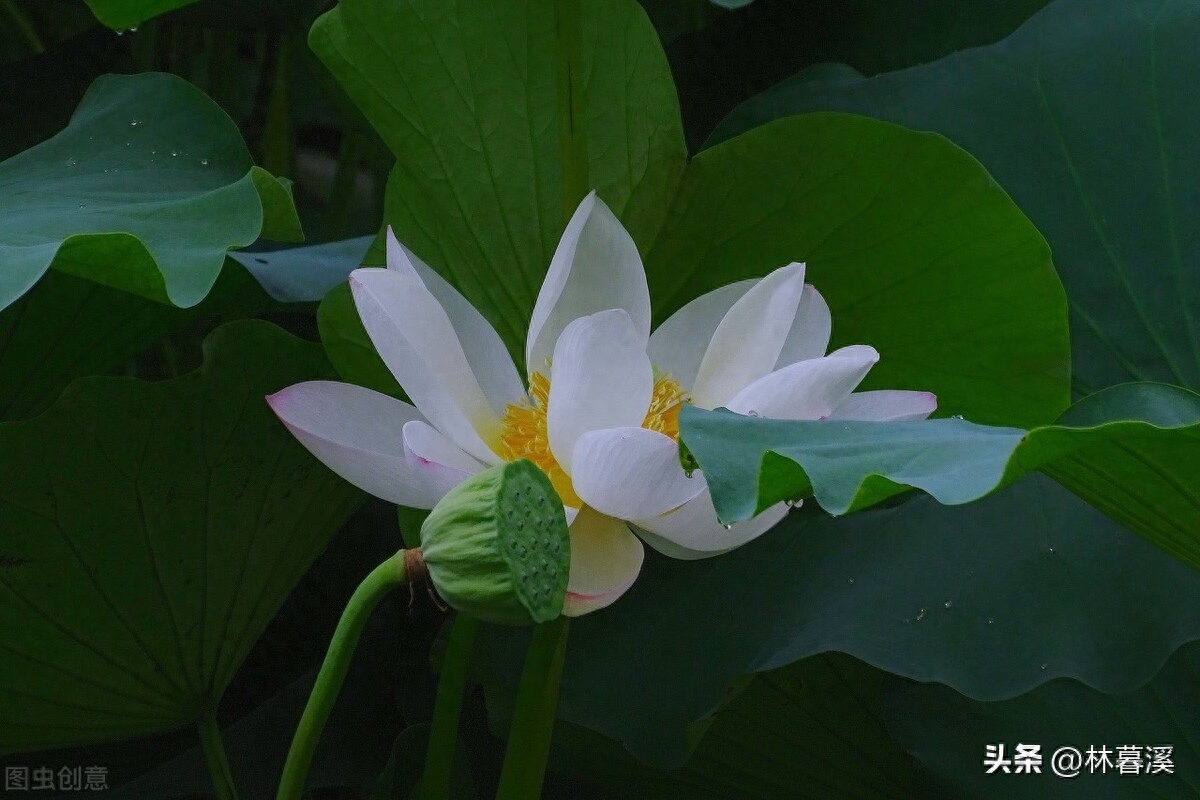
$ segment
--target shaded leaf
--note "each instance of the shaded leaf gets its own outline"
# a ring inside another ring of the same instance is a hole
[[[556,730],[550,768],[570,777],[560,794],[548,790],[548,797],[598,798],[616,795],[584,790],[574,782],[583,777],[596,786],[650,800],[660,798],[745,798],[749,800],[808,798],[815,800],[876,800],[912,798],[912,763],[902,748],[892,739],[883,724],[883,682],[888,675],[841,654],[823,654],[750,678],[705,724],[700,741],[682,768],[662,771],[636,761],[616,744],[582,728],[563,724]]]
[[[925,771],[923,796],[967,800],[1008,800],[1017,796],[1031,800],[1100,797],[1116,800],[1195,798],[1200,790],[1199,705],[1195,688],[1200,680],[1200,644],[1193,643],[1180,650],[1146,686],[1110,697],[1070,680],[1055,680],[1019,698],[997,703],[975,703],[940,685],[910,686],[895,693],[888,703],[888,723]],[[1040,744],[1043,764],[1039,774],[989,773],[983,763],[986,745],[1004,743],[1007,758],[1011,758],[1017,742]],[[1082,765],[1077,778],[1056,777],[1051,768],[1051,756],[1061,747],[1074,747],[1086,758],[1088,747],[1109,750],[1109,768],[1102,772]],[[1146,773],[1146,747],[1171,746],[1172,773]],[[1138,771],[1121,774],[1117,769],[1118,746],[1138,746]]]
[[[801,509],[755,542],[716,558],[693,562],[650,559],[631,591],[606,611],[574,620],[559,716],[619,740],[638,757],[660,764],[681,765],[688,755],[686,728],[718,707],[728,687],[744,673],[774,669],[822,652],[840,651],[902,677],[944,683],[969,696],[984,699],[1010,698],[1063,675],[1108,692],[1127,691],[1149,680],[1180,645],[1200,638],[1200,619],[1191,611],[1200,600],[1200,575],[1125,530],[1044,476],[1033,476],[968,507],[944,507],[923,496],[895,508],[870,510],[839,519]],[[491,660],[502,676],[515,681],[525,640],[518,633],[491,631]]]
[[[1128,380],[1164,381],[1200,390],[1200,237],[1189,221],[1200,215],[1200,161],[1194,157],[1194,132],[1200,124],[1200,101],[1191,80],[1200,68],[1200,52],[1193,44],[1200,32],[1200,3],[1163,0],[1057,0],[1002,42],[901,71],[872,78],[801,73],[740,106],[719,127],[711,140],[720,141],[785,115],[821,110],[850,111],[942,133],[977,156],[1046,236],[1070,298],[1075,388],[1081,395]]]
[[[77,381],[48,411],[33,420],[0,424],[0,553],[0,626],[8,632],[0,648],[0,670],[7,676],[0,690],[0,749],[21,750],[118,739],[182,726],[213,708],[244,656],[299,578],[354,507],[361,496],[311,459],[271,414],[262,397],[295,381],[329,374],[320,350],[261,322],[225,325],[206,341],[206,365],[196,373],[157,384],[113,377]]]

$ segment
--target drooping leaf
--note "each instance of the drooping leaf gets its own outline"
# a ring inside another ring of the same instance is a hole
[[[868,79],[850,74],[801,73],[740,106],[715,131],[712,141],[721,141],[780,116],[822,110],[849,111],[941,133],[976,156],[1046,235],[1070,298],[1075,388],[1081,395],[1129,380],[1162,381],[1200,390],[1200,238],[1190,221],[1200,213],[1200,162],[1194,156],[1194,132],[1200,123],[1200,99],[1193,90],[1192,76],[1200,69],[1200,51],[1192,45],[1200,31],[1200,3],[1165,0],[1056,0],[1004,41],[924,65]]]
[[[1180,645],[1200,639],[1200,621],[1191,611],[1200,600],[1200,574],[1128,532],[1044,476],[1032,476],[980,502],[961,507],[943,507],[930,497],[918,497],[898,507],[870,510],[838,519],[803,508],[755,542],[716,558],[691,563],[650,558],[632,589],[608,610],[573,621],[560,716],[619,740],[641,759],[677,766],[687,758],[687,726],[717,709],[728,687],[744,673],[774,669],[816,654],[837,650],[908,679],[941,682],[971,697],[993,700],[1017,696],[1055,677],[1071,677],[1105,692],[1128,691],[1148,681]],[[517,634],[491,632],[490,662],[512,681],[520,669],[523,641]]]
[[[643,252],[658,322],[701,291],[806,259],[810,278],[832,304],[837,342],[867,341],[885,355],[870,379],[893,388],[936,390],[945,409],[987,422],[1030,425],[1051,420],[1067,405],[1065,303],[1043,239],[974,160],[939,137],[844,115],[820,115],[778,123],[701,154],[686,165],[669,71],[650,25],[632,0],[586,0],[583,24],[590,181],[626,225]],[[310,43],[398,157],[389,186],[388,220],[408,246],[455,284],[490,318],[515,354],[522,352],[526,324],[562,225],[552,2],[526,2],[497,7],[479,2],[345,0],[315,24]],[[332,315],[351,312],[329,307],[325,327],[348,332],[354,323],[333,324]]]
[[[229,255],[244,266],[273,298],[280,302],[314,302],[322,300],[335,286],[345,281],[349,273],[362,264],[373,237],[362,237],[345,240],[267,252],[236,252]]]
[[[288,188],[253,164],[237,129],[225,113],[191,84],[169,74],[148,73],[134,76],[104,76],[92,84],[67,128],[52,138],[0,164],[0,290],[0,309],[22,296],[49,267],[158,301],[189,307],[203,299],[215,283],[228,249],[250,244],[261,235],[292,240],[301,235]]]
[[[33,420],[0,424],[0,627],[6,632],[1,648],[0,750],[24,750],[125,738],[186,725],[213,709],[240,662],[293,586],[360,499],[360,495],[314,461],[271,414],[262,397],[296,381],[329,375],[320,350],[262,322],[231,323],[209,336],[204,368],[181,378],[154,384],[114,377],[77,381],[48,411]]]
[[[1090,800],[1094,798],[1184,800],[1200,793],[1200,709],[1195,688],[1200,680],[1200,644],[1192,643],[1176,653],[1146,686],[1112,696],[1100,693],[1070,680],[1055,680],[1024,696],[998,703],[975,703],[939,685],[913,685],[893,695],[887,705],[889,727],[921,763],[924,796],[968,800],[1009,800],[1015,797],[1031,800]],[[1018,773],[1013,763],[989,773],[984,763],[987,745],[1004,745],[1003,759],[1012,760],[1017,743],[1039,744],[1042,761],[1039,773]],[[1064,746],[1078,751],[1075,777],[1055,775],[1052,756]],[[1170,747],[1170,753],[1161,754],[1152,773],[1147,768],[1156,761],[1153,747]],[[1134,747],[1126,753],[1122,772],[1120,747]],[[1094,751],[1092,763],[1087,762],[1089,747]]]
[[[680,415],[681,440],[705,475],[720,519],[730,522],[744,520],[780,501],[812,495],[829,512],[836,515],[871,506],[910,487],[921,489],[947,505],[974,501],[1037,468],[1062,476],[1069,487],[1134,530],[1193,566],[1200,567],[1200,502],[1185,476],[1200,474],[1200,395],[1181,388],[1158,384],[1126,384],[1086,398],[1060,424],[1030,430],[980,426],[956,418],[904,422],[782,421],[685,407]],[[1143,481],[1133,482],[1128,472],[1112,471],[1112,463],[1141,465]]]

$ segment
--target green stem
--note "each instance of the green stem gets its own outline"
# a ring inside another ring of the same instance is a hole
[[[237,794],[219,730],[215,720],[215,715],[208,714],[198,724],[198,731],[203,751],[205,755],[217,800],[237,800]]]
[[[326,217],[326,237],[332,240],[344,237],[354,204],[359,174],[359,160],[365,148],[366,140],[363,135],[353,130],[347,130],[344,134],[339,151],[335,173],[331,188]]]
[[[548,760],[569,631],[569,618],[562,617],[536,627],[527,653],[516,700],[506,755],[496,798],[500,800],[536,800],[540,797],[545,769]]]
[[[590,190],[588,170],[588,152],[586,136],[582,51],[582,26],[580,0],[555,0],[555,12],[557,43],[557,61],[558,111],[560,143],[560,159],[563,171],[563,220],[568,222],[578,205]]]
[[[478,624],[475,618],[459,613],[453,622],[440,676],[433,717],[430,729],[424,769],[419,796],[423,800],[443,800],[450,797],[455,752],[458,740],[459,722],[464,693],[469,680],[470,660]]]
[[[408,573],[405,561],[405,551],[401,550],[376,568],[366,577],[350,598],[339,622],[289,750],[276,800],[299,800],[303,793],[314,751],[350,665],[356,645],[370,615],[382,599],[394,588],[408,582]]]
[[[45,51],[45,45],[32,22],[22,9],[16,4],[15,0],[0,0],[0,8],[11,21],[17,31],[29,46],[33,54],[39,54]]]
[[[291,176],[293,172],[293,146],[291,100],[292,82],[292,40],[286,36],[280,38],[277,43],[273,85],[267,107],[263,139],[263,166],[275,175]]]

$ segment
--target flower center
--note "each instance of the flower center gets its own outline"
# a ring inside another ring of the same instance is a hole
[[[576,509],[584,505],[574,490],[570,477],[557,462],[549,446],[547,412],[550,382],[542,373],[535,372],[531,377],[528,402],[508,405],[503,418],[501,431],[502,455],[506,460],[529,459],[545,472],[565,505]],[[656,376],[650,406],[641,426],[678,440],[678,412],[688,397],[678,382],[666,373]]]

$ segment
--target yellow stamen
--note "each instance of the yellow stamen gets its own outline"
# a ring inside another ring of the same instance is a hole
[[[536,371],[531,377],[528,402],[508,405],[503,418],[501,435],[502,455],[506,460],[529,459],[545,472],[565,505],[578,508],[583,504],[573,488],[570,478],[558,463],[549,447],[547,409],[550,385],[549,379]],[[655,380],[650,407],[641,426],[674,438],[678,439],[678,415],[686,396],[679,383],[668,374],[661,374]]]

